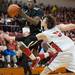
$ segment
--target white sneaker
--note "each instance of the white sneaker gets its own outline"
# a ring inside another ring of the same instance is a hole
[[[11,65],[9,64],[6,66],[9,68],[11,68]]]
[[[17,64],[14,64],[14,68],[17,68],[18,67]]]

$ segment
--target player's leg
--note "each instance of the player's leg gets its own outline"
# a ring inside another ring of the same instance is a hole
[[[52,73],[51,72],[56,70],[62,67],[67,67],[71,61],[71,53],[66,52],[68,53],[64,52],[60,52],[54,60],[46,67],[45,68],[40,75],[48,75],[48,73]]]
[[[30,58],[32,60],[36,60],[36,57],[34,55],[26,45],[22,42],[18,42],[18,44],[20,48],[26,56]]]
[[[3,51],[5,52],[3,52],[6,58],[7,66],[8,67],[10,68],[11,67],[10,63],[11,65],[11,57],[10,52],[7,48],[6,50]]]
[[[74,72],[75,74],[75,45],[73,46],[68,50],[71,50],[72,54],[72,59],[71,57],[72,60],[68,67],[66,69],[71,72]]]
[[[17,64],[17,59],[16,55],[13,55],[12,58],[13,59],[14,67],[18,67]]]

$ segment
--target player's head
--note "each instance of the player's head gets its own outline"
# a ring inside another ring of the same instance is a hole
[[[27,5],[29,9],[32,9],[34,6],[34,0],[27,0]]]
[[[51,15],[49,15],[45,17],[41,23],[42,27],[44,27],[45,30],[50,29],[54,27],[55,27],[55,18]]]

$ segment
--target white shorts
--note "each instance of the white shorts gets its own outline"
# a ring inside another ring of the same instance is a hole
[[[72,49],[72,57],[73,55],[72,60],[69,64],[67,68],[69,70],[75,73],[75,45]]]
[[[73,48],[69,48],[72,49],[64,52],[59,52],[55,59],[49,64],[48,68],[52,70],[53,71],[54,71],[59,68],[64,67],[71,71],[75,72],[75,46],[71,47]]]

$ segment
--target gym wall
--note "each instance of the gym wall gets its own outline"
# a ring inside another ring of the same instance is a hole
[[[44,3],[46,6],[46,4],[55,5],[55,4],[59,6],[62,6],[71,7],[75,8],[75,0],[36,0],[38,4],[39,3]],[[21,1],[26,2],[28,0],[23,0]]]

